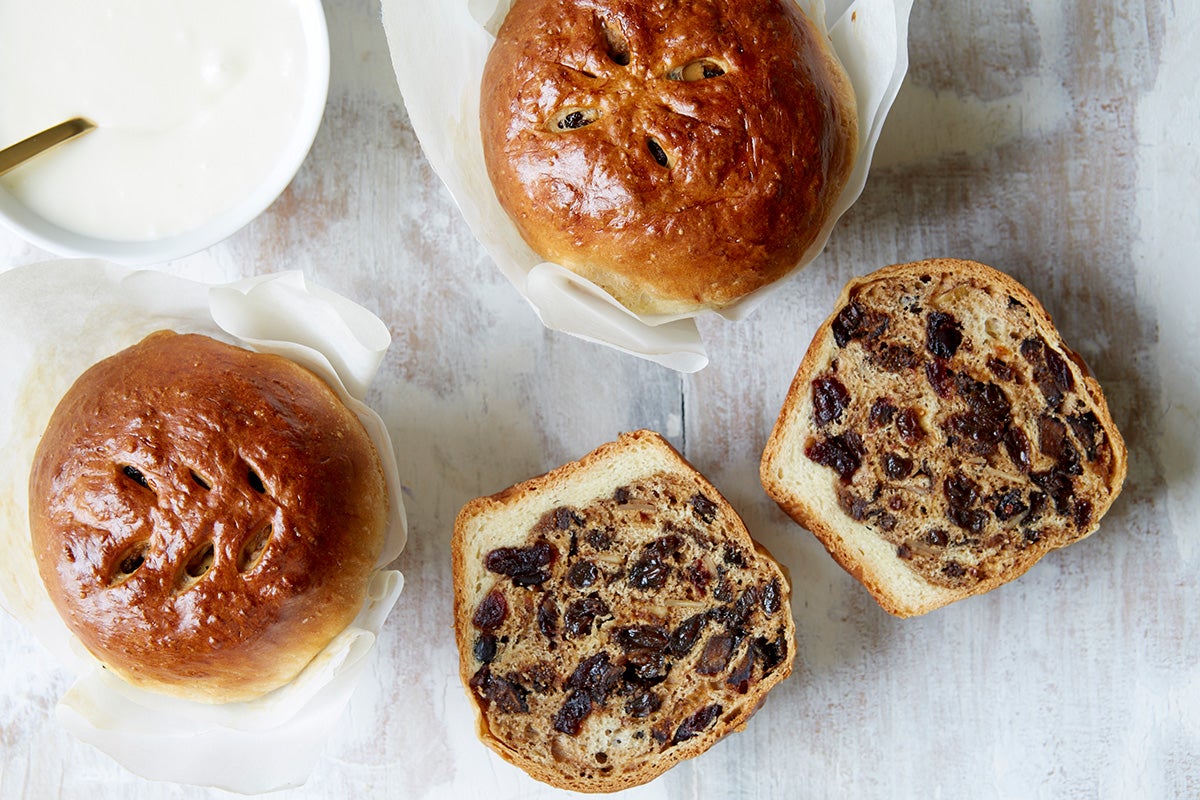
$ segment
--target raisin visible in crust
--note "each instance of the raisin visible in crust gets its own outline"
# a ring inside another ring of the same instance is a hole
[[[794,646],[786,582],[777,565],[748,539],[729,536],[742,523],[716,494],[696,490],[695,480],[668,471],[641,476],[583,504],[551,508],[529,524],[523,540],[481,552],[483,571],[477,574],[478,589],[459,613],[474,623],[463,666],[489,735],[563,774],[537,777],[571,789],[606,790],[642,782],[691,752],[672,754],[677,748],[746,718],[768,688],[790,672]],[[546,578],[535,582],[522,577],[541,570]],[[539,682],[527,679],[534,666],[541,670]],[[502,605],[509,612],[496,624]]]

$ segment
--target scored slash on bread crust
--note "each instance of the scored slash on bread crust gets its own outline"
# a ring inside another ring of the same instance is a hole
[[[1080,357],[1066,346],[1045,309],[1024,286],[1005,274],[975,262],[941,259],[890,266],[849,283],[815,336],[797,372],[763,455],[760,476],[767,493],[796,521],[814,533],[839,564],[864,585],[885,610],[900,617],[917,615],[1018,578],[1046,553],[1090,535],[1119,492],[1126,473],[1126,450],[1099,386]]]
[[[491,496],[473,500],[457,515],[453,543],[455,618],[462,679],[476,711],[479,737],[497,753],[541,781],[585,793],[614,791],[650,781],[680,761],[700,754],[727,733],[743,728],[768,691],[791,672],[795,647],[787,579],[778,563],[751,539],[740,518],[719,493],[658,434],[646,430],[624,434],[581,459]]]

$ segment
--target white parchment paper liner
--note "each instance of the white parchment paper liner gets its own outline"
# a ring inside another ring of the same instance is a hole
[[[98,261],[56,261],[22,267],[0,274],[0,521],[0,603],[42,641],[78,678],[56,707],[59,719],[74,736],[96,747],[142,777],[255,793],[302,784],[353,690],[380,628],[404,586],[401,573],[383,568],[399,555],[406,542],[406,520],[391,441],[382,420],[362,400],[391,340],[385,325],[369,311],[331,292],[307,283],[299,272],[276,273],[215,287],[152,271],[135,271]],[[322,376],[362,421],[382,457],[391,504],[388,534],[360,614],[293,682],[255,701],[216,706],[189,702],[137,690],[101,667],[62,623],[38,576],[28,529],[27,482],[34,451],[53,409],[74,380],[90,365],[163,328],[205,334],[256,350],[284,355]]]
[[[395,72],[412,124],[430,164],[444,182],[476,237],[535,310],[545,326],[652,360],[682,372],[694,372],[706,366],[708,357],[692,313],[673,317],[633,315],[599,287],[556,264],[544,262],[527,246],[497,201],[486,172],[479,132],[479,92],[484,64],[498,28],[512,0],[382,0],[382,14]],[[811,18],[826,26],[834,49],[845,67],[856,93],[860,141],[855,168],[827,224],[797,266],[811,263],[824,248],[833,225],[862,192],[879,134],[907,70],[907,28],[913,0],[795,0]],[[779,281],[748,295],[719,313],[729,319],[742,319],[781,286]]]

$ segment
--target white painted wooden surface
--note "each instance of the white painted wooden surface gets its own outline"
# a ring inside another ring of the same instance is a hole
[[[224,244],[165,269],[216,281],[292,267],[364,304],[386,321],[395,339],[370,399],[389,424],[407,491],[411,543],[398,564],[408,579],[371,669],[306,785],[278,797],[560,797],[494,757],[476,741],[456,668],[450,609],[449,529],[461,503],[567,461],[635,426],[659,429],[718,485],[792,573],[799,663],[747,728],[630,797],[1200,798],[1200,386],[1197,258],[1200,253],[1200,104],[1197,87],[1200,4],[1181,0],[1040,2],[918,0],[910,38],[911,66],[863,197],[838,227],[826,254],[746,323],[704,322],[713,364],[691,378],[545,330],[478,248],[419,151],[396,87],[374,1],[328,0],[334,76],[325,123],[307,163],[289,190],[266,214]],[[799,358],[844,280],[888,263],[942,255],[976,258],[1012,273],[1034,290],[1099,377],[1131,451],[1126,490],[1093,538],[1049,557],[1016,583],[915,620],[892,620],[765,496],[757,484],[758,457]],[[0,613],[0,798],[201,798],[222,792],[146,782],[64,734],[52,708],[70,679],[15,621]],[[49,256],[0,232],[0,269]]]

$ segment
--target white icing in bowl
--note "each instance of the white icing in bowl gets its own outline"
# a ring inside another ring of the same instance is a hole
[[[152,264],[183,257],[224,239],[261,213],[286,187],[306,157],[323,115],[329,79],[328,33],[320,0],[168,0],[47,0],[37,3],[0,3],[0,143],[15,141],[71,116],[84,115],[99,123],[97,130],[22,165],[0,179],[0,220],[32,243],[57,254],[97,256],[128,265]]]

